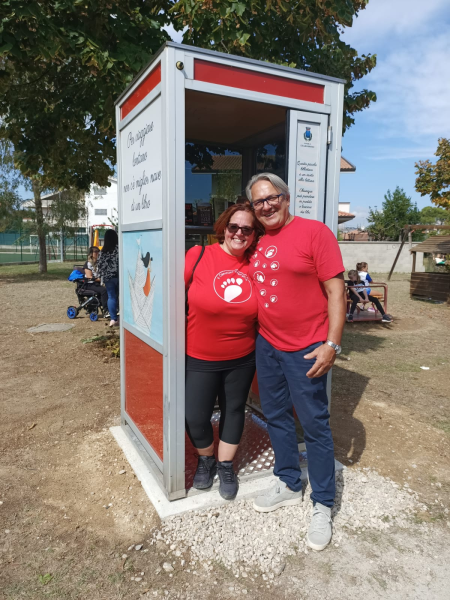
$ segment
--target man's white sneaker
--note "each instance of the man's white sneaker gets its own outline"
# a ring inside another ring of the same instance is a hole
[[[313,508],[312,517],[307,538],[308,544],[313,550],[320,551],[324,549],[329,543],[331,541],[332,533],[331,508],[318,503],[316,503]]]
[[[259,512],[270,512],[282,507],[300,504],[302,501],[302,490],[295,492],[290,490],[282,480],[278,480],[274,486],[264,494],[256,498],[253,504],[253,508]]]

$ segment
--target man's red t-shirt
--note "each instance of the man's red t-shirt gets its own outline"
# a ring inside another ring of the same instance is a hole
[[[327,226],[318,221],[294,217],[293,221],[280,229],[266,232],[265,236],[260,240],[250,262],[250,274],[257,290],[259,331],[264,338],[278,350],[287,351],[298,351],[318,342],[326,340],[328,332],[328,305],[327,298],[322,282],[342,273],[344,269],[340,250],[336,238]]]
[[[195,270],[193,280],[188,293],[189,310],[187,320],[187,334],[186,352],[189,357],[210,361],[229,360],[244,357],[255,349],[256,328],[258,305],[254,287],[248,273],[249,267],[247,260],[237,258],[228,254],[217,243],[206,247],[203,255]],[[185,263],[185,286],[189,282],[194,266],[200,254],[201,247],[197,246],[187,251]]]

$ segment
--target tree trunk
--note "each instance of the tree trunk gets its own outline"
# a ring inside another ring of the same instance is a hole
[[[35,210],[36,218],[37,232],[39,244],[39,272],[42,274],[47,272],[46,242],[45,235],[44,220],[41,196],[41,189],[37,180],[32,180],[32,186],[34,197]]]

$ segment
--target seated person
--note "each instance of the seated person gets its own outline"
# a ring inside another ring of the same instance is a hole
[[[386,322],[388,323],[393,322],[393,318],[385,312],[378,298],[366,293],[367,299],[364,296],[365,288],[364,284],[360,281],[357,270],[350,270],[348,273],[348,279],[346,282],[349,291],[349,295],[352,302],[349,314],[347,318],[348,322],[353,322],[354,318],[353,315],[358,303],[361,302],[372,302],[376,307],[382,316],[382,322]]]
[[[86,285],[85,289],[90,291],[100,296],[101,303],[105,318],[109,318],[107,303],[108,298],[108,294],[105,286],[101,285],[101,281],[98,273],[97,260],[100,249],[93,245],[89,250],[87,261],[84,263],[83,267]]]

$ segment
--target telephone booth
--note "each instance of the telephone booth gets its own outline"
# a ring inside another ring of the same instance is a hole
[[[167,42],[118,99],[116,107],[118,163],[121,323],[121,425],[158,479],[169,500],[183,498],[189,490],[195,468],[192,448],[185,435],[184,409],[185,361],[185,305],[184,266],[185,252],[194,245],[214,243],[212,223],[231,203],[243,202],[246,182],[257,172],[274,172],[287,181],[291,192],[291,213],[323,221],[333,232],[337,232],[340,160],[344,81],[282,66]],[[264,420],[258,409],[258,394],[255,385],[250,394],[245,428],[237,462],[241,477],[257,477],[269,472],[274,460]],[[204,344],[214,344],[205,330]]]

